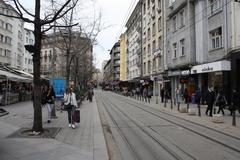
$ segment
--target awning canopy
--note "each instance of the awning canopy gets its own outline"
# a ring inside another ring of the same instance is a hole
[[[1,70],[0,71],[0,76],[5,76],[8,80],[20,82],[31,82],[32,80],[32,79],[20,76],[7,71]]]

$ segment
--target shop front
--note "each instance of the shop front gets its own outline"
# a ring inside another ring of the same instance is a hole
[[[203,99],[207,98],[206,97],[206,94],[209,87],[213,87],[215,91],[216,92],[217,92],[222,89],[223,89],[226,95],[229,95],[230,91],[230,77],[231,65],[230,61],[224,60],[222,61],[220,61],[209,63],[193,66],[191,70],[191,74],[199,76],[198,77],[198,86],[201,90],[203,94]]]

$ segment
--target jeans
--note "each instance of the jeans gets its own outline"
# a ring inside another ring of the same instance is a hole
[[[47,103],[46,105],[48,110],[48,120],[52,119],[51,118],[51,113],[52,109],[51,104]]]
[[[73,119],[73,115],[75,110],[75,107],[71,107],[73,108],[67,110],[68,116],[68,120],[69,124],[75,124],[75,123]]]

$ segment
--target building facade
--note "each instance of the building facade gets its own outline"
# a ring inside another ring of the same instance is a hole
[[[142,56],[141,52],[142,44],[142,18],[141,1],[139,1],[133,11],[128,20],[126,24],[126,29],[127,27],[126,34],[127,39],[126,42],[126,79],[129,81],[139,81],[141,76],[142,76]]]
[[[11,67],[14,68],[22,70],[23,66],[24,45],[24,24],[22,20],[5,16],[0,15],[0,45],[0,63]],[[0,4],[0,13],[7,15],[13,15],[17,16],[18,14],[14,8],[3,1],[1,1]]]
[[[119,81],[120,77],[120,42],[116,42],[110,52],[111,60],[111,75],[112,73],[111,80],[114,81]]]
[[[120,38],[120,79],[121,81],[125,81],[126,79],[126,35],[125,33],[121,35]]]
[[[29,53],[25,48],[24,46],[23,64],[23,66],[22,70],[29,73],[33,73],[33,60],[32,53]],[[35,41],[34,43],[34,36],[33,31],[25,28],[24,31],[24,36],[23,40],[26,46],[27,45],[34,45]]]

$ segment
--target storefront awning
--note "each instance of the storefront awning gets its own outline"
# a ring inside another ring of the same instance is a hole
[[[0,74],[1,76],[5,76],[8,80],[22,82],[30,82],[33,80],[31,79],[17,75],[7,71],[1,70],[0,69]]]
[[[203,64],[195,66],[193,66],[191,70],[191,74],[207,73],[211,72],[224,71],[231,71],[231,62],[226,60],[222,60],[224,61],[220,61],[209,63]]]

